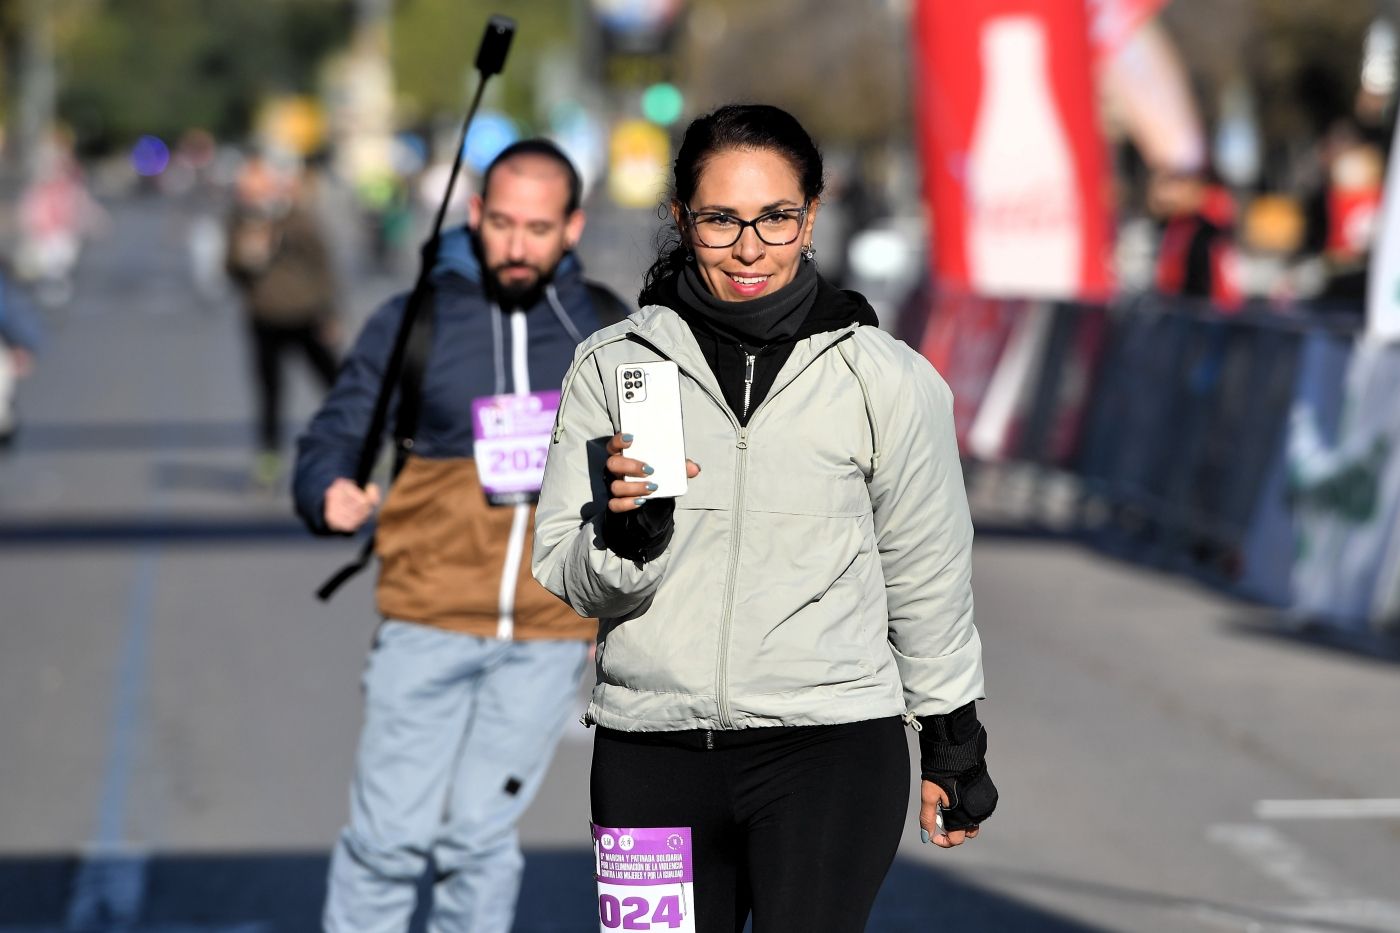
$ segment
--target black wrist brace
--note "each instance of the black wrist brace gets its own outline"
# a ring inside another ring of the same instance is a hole
[[[947,795],[950,804],[943,809],[944,828],[949,831],[968,829],[978,825],[992,814],[998,801],[998,793],[987,771],[985,760],[987,745],[986,731],[976,717],[975,703],[969,703],[952,713],[920,718],[921,777],[938,785]]]
[[[603,539],[607,548],[625,559],[645,563],[658,559],[668,546],[674,531],[674,514],[675,500],[671,498],[650,500],[640,508],[621,513],[606,511],[603,523]]]

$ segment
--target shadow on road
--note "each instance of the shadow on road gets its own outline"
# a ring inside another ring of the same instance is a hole
[[[317,930],[327,861],[323,854],[284,853],[227,855],[158,855],[131,867],[144,882],[138,917],[125,920],[108,916],[100,925],[70,925],[80,860],[66,857],[0,858],[0,932],[114,929],[235,933],[302,933]],[[957,917],[956,929],[978,933],[1033,930],[1048,933],[1096,933],[1095,929],[974,886],[954,876],[906,861],[897,861],[882,891],[868,929],[873,933],[921,933],[947,926],[946,918]],[[599,928],[594,912],[593,859],[588,850],[529,851],[515,928],[516,933],[595,933]]]
[[[251,450],[255,435],[251,422],[186,420],[182,421],[158,421],[27,423],[23,426],[21,451],[30,454],[163,451],[182,450]]]
[[[84,518],[0,519],[0,549],[79,546],[87,548],[101,546],[125,548],[137,543],[172,543],[223,546],[249,546],[288,542],[314,547],[327,547],[337,544],[351,554],[351,547],[341,538],[313,538],[289,512],[287,518],[198,515],[180,516],[148,515]]]
[[[1244,637],[1272,641],[1288,645],[1301,651],[1314,652],[1321,649],[1385,664],[1400,664],[1400,634],[1368,630],[1350,629],[1318,621],[1297,621],[1276,610],[1264,610],[1247,616],[1228,620],[1224,624],[1225,631]]]

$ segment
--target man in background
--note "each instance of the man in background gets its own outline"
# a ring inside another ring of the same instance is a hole
[[[380,510],[374,542],[381,569],[376,596],[381,622],[364,677],[365,713],[352,788],[350,819],[333,854],[323,926],[334,933],[404,930],[414,909],[416,884],[431,860],[435,872],[429,930],[504,933],[511,927],[523,864],[516,824],[536,793],[572,708],[596,623],[580,617],[536,583],[528,572],[538,474],[527,483],[508,471],[513,457],[481,456],[483,440],[531,454],[544,449],[559,389],[577,345],[620,300],[585,280],[573,250],[585,226],[578,173],[557,146],[531,139],[506,149],[486,170],[480,196],[471,199],[469,227],[445,234],[431,277],[431,341],[422,367],[420,416],[413,445]],[[382,498],[375,484],[362,489],[351,479],[407,297],[399,296],[371,316],[324,404],[301,439],[294,482],[297,510],[314,532],[351,534],[371,519]],[[539,438],[492,434],[521,410],[528,413]],[[495,416],[473,418],[473,405]]]
[[[336,318],[336,287],[329,251],[300,173],[276,166],[266,156],[255,152],[245,163],[237,179],[234,204],[228,220],[226,269],[242,295],[255,365],[259,451],[252,471],[255,484],[266,489],[275,486],[281,473],[280,451],[283,401],[283,359],[292,351],[304,356],[321,384],[328,389],[335,379],[337,364],[333,347]]]

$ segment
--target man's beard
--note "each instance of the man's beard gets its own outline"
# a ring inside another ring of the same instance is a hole
[[[492,295],[504,309],[526,309],[532,306],[541,298],[548,278],[535,267],[521,264],[500,266],[489,270],[488,281]],[[531,278],[511,281],[503,281],[500,274],[509,270],[522,270],[527,269],[534,274]]]

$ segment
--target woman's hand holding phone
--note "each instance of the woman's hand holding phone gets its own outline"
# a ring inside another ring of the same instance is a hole
[[[608,509],[613,512],[620,513],[634,510],[645,505],[647,496],[656,489],[656,484],[645,481],[628,481],[627,476],[647,476],[652,472],[651,467],[641,461],[624,455],[633,442],[632,435],[618,432],[608,441],[607,448],[608,457],[605,466],[610,476]],[[699,476],[700,468],[694,461],[686,459],[686,472],[688,480]]]

